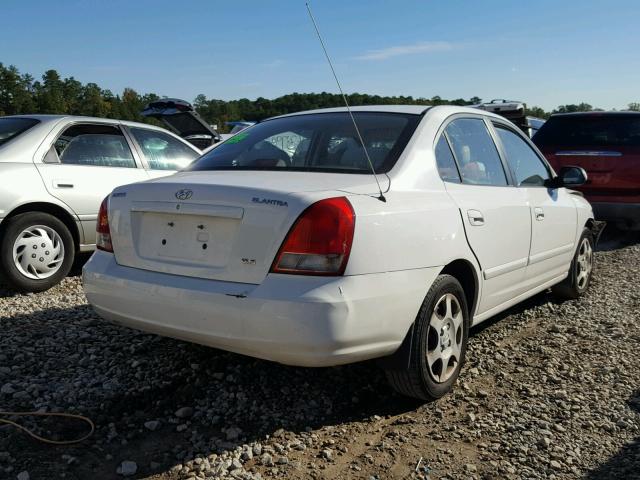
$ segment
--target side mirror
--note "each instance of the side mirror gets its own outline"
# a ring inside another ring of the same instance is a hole
[[[545,182],[545,186],[549,188],[572,187],[580,186],[586,183],[588,178],[587,174],[583,168],[575,166],[567,166],[561,168],[558,176],[548,180]]]

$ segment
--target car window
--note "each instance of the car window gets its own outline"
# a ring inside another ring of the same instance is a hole
[[[446,138],[444,134],[443,134],[436,145],[435,154],[438,171],[443,181],[457,183],[461,183],[460,175],[456,166],[454,158]]]
[[[371,169],[362,144],[349,114],[337,112],[300,115],[276,118],[259,123],[235,135],[204,155],[190,166],[189,170],[217,170],[234,169],[257,170],[295,170],[352,173],[369,173]],[[363,141],[374,168],[379,173],[386,172],[391,169],[404,149],[420,119],[418,115],[376,112],[353,112]]]
[[[141,128],[133,127],[129,129],[142,150],[150,169],[159,170],[179,170],[187,166],[195,159],[200,156],[197,152],[179,140],[163,132]]]
[[[4,118],[0,118],[0,145],[3,145],[40,122],[38,120],[29,118],[11,117],[6,117]]]
[[[588,114],[576,114],[553,116],[543,125],[533,138],[534,143],[541,149],[550,146],[559,147],[636,147],[640,146],[640,114],[606,114],[590,113]]]
[[[549,172],[543,162],[529,145],[518,135],[507,128],[496,124],[496,130],[501,141],[506,155],[507,161],[515,177],[517,186],[543,186],[546,179],[550,178]]]
[[[504,186],[508,184],[506,175],[496,147],[483,120],[475,118],[462,118],[451,121],[445,130],[450,141],[459,167],[463,183],[467,184]]]
[[[108,167],[137,168],[129,146],[119,127],[107,125],[98,125],[80,124],[68,127],[56,141],[53,147],[60,163],[64,164]]]

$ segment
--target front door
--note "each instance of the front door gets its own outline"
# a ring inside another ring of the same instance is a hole
[[[531,245],[527,271],[528,285],[533,288],[555,279],[567,272],[575,249],[575,241],[577,233],[577,210],[569,192],[565,188],[551,189],[545,187],[545,181],[551,177],[551,172],[547,164],[522,135],[508,125],[497,122],[493,124],[517,187],[525,192],[530,206],[532,228]]]

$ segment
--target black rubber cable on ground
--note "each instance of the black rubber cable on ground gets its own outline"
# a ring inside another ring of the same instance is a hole
[[[80,415],[65,413],[41,412],[10,412],[0,411],[0,417],[5,416],[30,416],[53,417],[60,417],[80,420],[90,425],[90,431],[85,435],[80,438],[71,440],[65,440],[61,441],[49,439],[39,436],[29,429],[11,420],[4,418],[0,418],[0,424],[8,424],[24,432],[33,438],[46,444],[59,445],[69,445],[79,443],[90,437],[95,432],[95,425],[90,419],[84,416]]]

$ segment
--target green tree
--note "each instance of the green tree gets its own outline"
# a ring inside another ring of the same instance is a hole
[[[47,70],[42,77],[42,82],[35,82],[34,86],[38,113],[53,114],[63,114],[68,113],[64,91],[64,83],[61,79],[57,71],[53,70]]]
[[[33,99],[32,88],[33,78],[29,75],[21,76],[19,72],[15,66],[4,67],[0,62],[0,115],[8,115],[26,113],[34,111],[36,107]]]
[[[533,107],[527,107],[525,113],[526,115],[544,119],[549,118],[550,114],[540,107],[536,106],[531,106]]]
[[[587,112],[595,110],[590,104],[586,103],[582,103],[578,104],[573,104],[561,105],[551,113],[566,113],[583,112]]]

